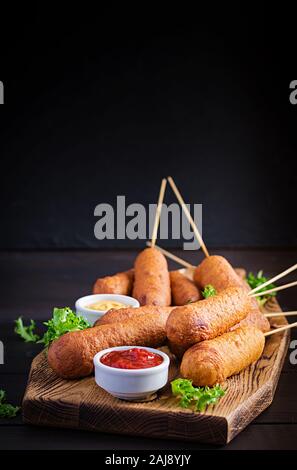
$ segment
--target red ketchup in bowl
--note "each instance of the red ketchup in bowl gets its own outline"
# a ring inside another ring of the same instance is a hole
[[[115,368],[126,369],[141,369],[155,367],[159,365],[163,362],[163,358],[158,354],[152,352],[145,349],[135,347],[130,349],[118,350],[112,351],[102,356],[100,360],[104,365]]]

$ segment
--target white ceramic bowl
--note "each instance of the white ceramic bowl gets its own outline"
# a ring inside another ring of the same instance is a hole
[[[99,302],[108,301],[113,301],[125,304],[127,307],[131,307],[136,308],[140,306],[139,302],[135,298],[123,295],[109,294],[94,294],[79,298],[76,302],[75,306],[76,310],[76,313],[82,316],[92,325],[94,324],[97,319],[101,317],[105,314],[107,310],[95,310],[87,308],[87,304],[88,305]]]
[[[122,346],[103,350],[97,353],[94,358],[95,374],[95,380],[98,385],[112,395],[118,398],[131,401],[144,399],[158,390],[165,386],[168,380],[168,372],[170,361],[168,355],[163,352],[153,348],[138,346]],[[111,367],[103,364],[100,359],[104,355],[112,351],[135,348],[145,349],[161,356],[164,360],[161,364],[154,367],[139,369],[124,369]]]

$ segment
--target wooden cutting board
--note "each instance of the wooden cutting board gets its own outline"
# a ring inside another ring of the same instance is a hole
[[[42,426],[50,426],[157,438],[176,439],[216,444],[227,444],[266,408],[271,404],[288,347],[290,332],[287,331],[268,337],[262,357],[255,363],[237,375],[226,381],[227,392],[217,405],[208,407],[203,414],[189,409],[183,409],[178,406],[178,399],[172,397],[169,384],[151,401],[140,403],[131,403],[114,398],[96,385],[93,377],[70,381],[60,379],[48,366],[45,352],[40,353],[33,361],[23,402],[23,418],[26,423]],[[265,306],[265,312],[279,312],[280,308],[276,300],[272,299]],[[170,371],[170,380],[179,373],[176,361],[172,361]],[[287,323],[284,316],[273,318],[273,326]]]

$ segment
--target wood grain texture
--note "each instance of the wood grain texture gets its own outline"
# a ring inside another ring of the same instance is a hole
[[[176,439],[216,444],[227,444],[266,408],[271,404],[288,347],[290,335],[289,330],[267,338],[264,351],[260,360],[226,382],[227,392],[217,406],[209,406],[204,413],[198,413],[191,410],[184,410],[178,407],[177,399],[172,397],[169,385],[162,390],[154,401],[139,403],[127,402],[114,398],[96,385],[93,377],[70,381],[59,379],[49,367],[44,352],[40,353],[33,361],[23,404],[23,418],[26,423],[43,426],[50,426],[142,436],[154,438]],[[265,311],[281,311],[277,302],[274,298],[266,304]],[[286,324],[286,319],[282,316],[272,319],[275,325]],[[173,363],[172,376],[176,372]]]

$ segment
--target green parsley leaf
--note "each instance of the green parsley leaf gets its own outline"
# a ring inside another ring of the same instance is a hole
[[[11,418],[15,417],[17,413],[20,409],[20,407],[16,406],[16,407],[10,404],[6,403],[6,394],[4,390],[0,390],[0,418]]]
[[[252,289],[253,289],[261,285],[268,280],[263,274],[263,270],[261,270],[256,274],[258,275],[254,275],[251,271],[248,275],[247,278],[247,282],[251,288]],[[260,305],[264,305],[269,298],[276,296],[277,292],[273,292],[262,296],[258,296],[257,299]],[[272,289],[276,286],[274,284],[270,284],[265,287],[259,290],[258,292],[261,292]]]
[[[210,284],[207,284],[202,292],[202,294],[205,299],[209,297],[215,296],[217,293],[215,288]]]
[[[83,330],[91,326],[87,320],[81,316],[72,311],[68,306],[64,308],[54,308],[53,315],[52,319],[43,324],[48,328],[43,337],[39,342],[47,346],[53,341],[68,332],[74,331]]]
[[[206,386],[207,387],[194,387],[191,380],[179,378],[171,382],[171,386],[173,395],[180,397],[179,405],[183,408],[188,408],[194,402],[196,410],[201,412],[205,410],[206,406],[212,404],[216,404],[221,397],[225,395],[225,391],[221,387],[219,384],[211,388]]]
[[[31,320],[29,326],[25,326],[23,323],[22,317],[19,317],[15,322],[16,326],[14,331],[23,338],[25,342],[36,342],[40,339],[38,335],[34,333],[35,328],[36,326],[34,320]]]

